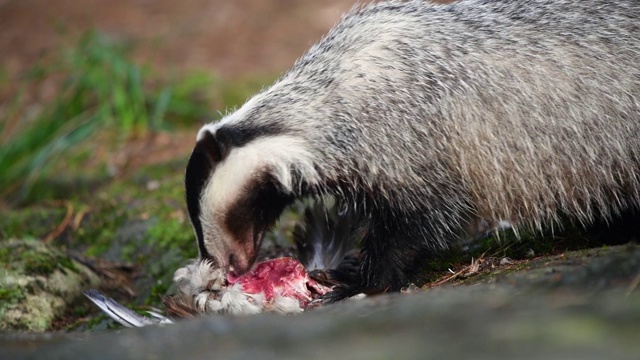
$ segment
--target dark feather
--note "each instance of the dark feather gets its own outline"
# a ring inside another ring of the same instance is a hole
[[[348,209],[342,209],[338,203],[327,207],[324,203],[320,202],[305,208],[303,222],[296,225],[293,234],[298,259],[308,270],[312,278],[327,286],[335,286],[350,282],[358,273],[360,265],[360,254],[356,247],[368,230],[368,221],[355,212]]]

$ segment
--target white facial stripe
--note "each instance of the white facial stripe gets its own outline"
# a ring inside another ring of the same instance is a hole
[[[318,177],[314,167],[314,157],[306,148],[303,140],[290,136],[274,136],[253,141],[242,147],[232,149],[224,160],[218,164],[205,190],[205,195],[203,199],[203,209],[209,209],[218,204],[226,204],[230,203],[227,199],[237,199],[243,187],[254,177],[267,170],[279,181],[286,191],[292,191],[291,169],[297,169],[308,182],[313,182]]]
[[[276,178],[286,192],[293,192],[293,181],[290,170],[295,169],[300,173],[307,183],[313,184],[317,182],[318,175],[314,166],[315,159],[313,155],[307,148],[304,140],[290,136],[283,135],[263,138],[255,140],[242,147],[231,149],[227,157],[216,166],[213,174],[206,185],[201,198],[201,221],[203,225],[204,241],[207,251],[221,264],[226,265],[228,253],[234,240],[230,234],[226,233],[223,223],[227,210],[242,196],[243,191],[250,189],[250,183],[267,172]]]

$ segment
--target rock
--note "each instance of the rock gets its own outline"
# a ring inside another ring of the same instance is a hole
[[[21,330],[35,332],[45,331],[50,328],[53,320],[64,313],[68,305],[74,301],[88,287],[97,287],[101,280],[90,270],[83,265],[75,261],[59,250],[38,240],[9,240],[0,242],[0,262],[5,265],[0,268],[0,331]]]
[[[95,359],[203,359],[207,358],[314,359],[428,358],[521,359],[555,358],[598,359],[637,359],[640,349],[640,291],[637,287],[640,269],[640,246],[618,246],[570,253],[560,256],[532,261],[529,267],[512,273],[503,273],[470,286],[444,286],[428,290],[418,290],[408,294],[390,294],[343,302],[298,315],[284,316],[265,314],[244,317],[216,316],[182,321],[172,325],[86,334],[8,335],[0,336],[0,358]],[[544,271],[553,267],[553,272]]]

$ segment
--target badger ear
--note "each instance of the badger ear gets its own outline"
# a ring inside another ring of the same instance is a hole
[[[222,160],[222,149],[220,145],[212,133],[208,131],[205,131],[197,142],[195,147],[194,152],[200,152],[204,156],[209,159],[209,161],[215,164],[216,163]]]
[[[229,129],[222,127],[216,130],[215,135],[208,131],[202,133],[196,145],[213,163],[221,162],[228,155],[230,151],[236,144],[236,137],[233,132]]]
[[[237,142],[236,135],[232,130],[224,127],[221,127],[216,131],[215,136],[216,143],[218,151],[218,155],[220,156],[218,161],[220,161],[227,157],[230,151],[233,147],[237,146]]]

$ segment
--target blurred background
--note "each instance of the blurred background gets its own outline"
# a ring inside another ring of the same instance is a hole
[[[3,151],[0,159],[4,176],[0,184],[4,196],[19,189],[18,182],[32,182],[50,157],[43,154],[37,164],[23,164],[22,168],[9,173],[7,168],[16,166],[18,154],[9,150],[20,137],[34,131],[28,127],[35,122],[49,129],[52,135],[64,124],[68,141],[53,147],[58,150],[87,137],[90,127],[104,127],[108,122],[119,135],[138,135],[179,125],[195,127],[220,117],[221,113],[240,105],[248,96],[271,82],[311,45],[321,37],[354,2],[343,0],[300,1],[286,0],[271,1],[245,0],[238,1],[194,0],[180,2],[164,0],[150,1],[87,1],[1,0],[0,5],[0,113]],[[27,148],[31,155],[54,138],[13,146]],[[83,134],[68,134],[79,125],[68,122],[80,117],[91,122],[80,129]],[[111,158],[111,172],[118,172],[118,162]],[[24,197],[29,190],[23,187],[17,195]]]
[[[141,309],[159,305],[161,296],[172,291],[171,280],[174,270],[198,252],[184,206],[182,176],[198,128],[242,104],[249,96],[273,81],[355,4],[353,0],[235,0],[178,0],[0,0],[0,234],[0,263],[6,264],[0,271],[0,329],[38,331],[113,326],[84,299],[77,299],[81,289],[94,285],[128,305]],[[85,267],[91,272],[60,290],[48,282],[56,274],[82,274]],[[289,223],[273,236],[285,239]]]
[[[99,31],[115,40],[135,44],[134,59],[143,62],[151,62],[155,65],[183,69],[205,69],[228,78],[278,73],[286,69],[309,45],[318,40],[355,1],[351,0],[326,0],[310,1],[288,0],[240,0],[236,1],[202,0],[173,1],[167,0],[89,0],[80,2],[68,0],[1,0],[0,5],[0,21],[3,25],[0,37],[0,60],[5,71],[13,73],[26,70],[37,61],[91,29]]]

